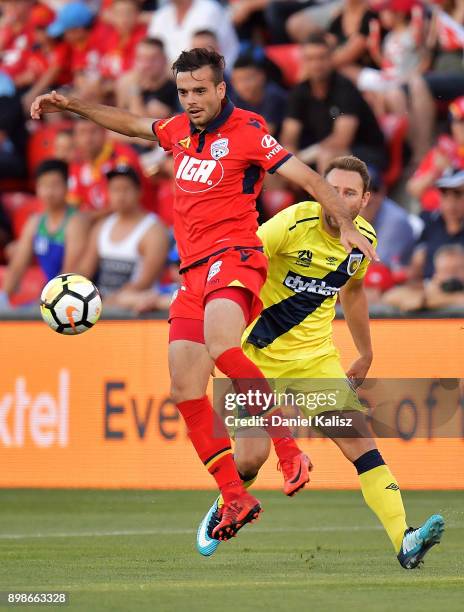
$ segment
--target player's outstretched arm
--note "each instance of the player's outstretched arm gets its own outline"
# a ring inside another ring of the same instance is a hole
[[[352,278],[348,282],[340,291],[340,300],[343,310],[345,318],[355,345],[359,353],[359,357],[350,367],[347,372],[347,375],[356,386],[360,385],[366,376],[372,363],[373,354],[369,323],[369,314],[367,297],[363,285],[363,278]]]
[[[70,111],[92,121],[105,128],[128,136],[141,138],[153,141],[158,140],[152,130],[153,119],[140,117],[129,112],[114,107],[97,104],[91,104],[74,97],[69,98],[55,91],[51,93],[39,96],[35,99],[31,106],[31,115],[32,119],[40,119],[43,114],[64,111]]]
[[[379,260],[375,250],[371,244],[355,227],[349,213],[348,209],[336,192],[328,183],[324,178],[293,156],[280,166],[277,170],[278,173],[299,186],[317,199],[317,200],[330,216],[334,218],[340,227],[340,240],[348,253],[356,246],[370,260]]]

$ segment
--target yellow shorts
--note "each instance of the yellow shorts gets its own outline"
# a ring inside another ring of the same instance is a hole
[[[270,383],[276,394],[280,394],[286,405],[296,405],[305,416],[311,416],[330,411],[348,410],[365,411],[350,383],[340,362],[339,353],[335,347],[330,352],[323,355],[295,360],[282,360],[271,358],[256,347],[246,343],[243,347],[245,353],[261,370]]]

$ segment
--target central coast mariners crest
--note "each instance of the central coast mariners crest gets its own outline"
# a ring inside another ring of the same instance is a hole
[[[355,274],[359,267],[361,263],[363,258],[363,254],[350,254],[349,257],[347,265],[347,273],[351,276]]]
[[[225,156],[229,153],[228,144],[228,138],[222,138],[215,141],[211,144],[211,155],[213,159],[218,160]]]

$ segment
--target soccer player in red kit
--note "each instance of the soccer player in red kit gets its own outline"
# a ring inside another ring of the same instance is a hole
[[[209,49],[193,49],[182,53],[173,65],[180,102],[184,110],[182,114],[160,121],[140,117],[113,107],[92,104],[54,92],[37,98],[31,106],[31,116],[38,120],[43,113],[65,110],[72,111],[107,128],[130,136],[156,140],[173,154],[175,184],[174,229],[180,255],[183,283],[170,309],[169,365],[171,378],[171,394],[186,423],[190,438],[201,460],[215,479],[224,499],[221,520],[212,534],[216,539],[229,539],[244,525],[258,516],[261,510],[260,502],[246,491],[234,464],[229,436],[213,409],[206,394],[208,380],[215,366],[240,386],[242,379],[253,380],[263,389],[270,390],[262,373],[245,355],[241,348],[241,336],[248,323],[255,318],[262,308],[259,293],[266,278],[267,262],[260,242],[256,235],[257,223],[255,200],[261,188],[265,171],[278,173],[313,194],[340,226],[342,244],[349,251],[356,246],[369,258],[377,258],[373,247],[355,228],[346,207],[324,179],[287,152],[268,132],[262,116],[235,107],[226,97],[223,57]],[[301,453],[288,430],[282,430],[273,442],[285,476],[285,493],[292,494],[309,480],[310,460]]]

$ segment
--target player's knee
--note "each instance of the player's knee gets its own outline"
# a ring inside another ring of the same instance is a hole
[[[219,339],[209,343],[207,347],[208,352],[211,358],[214,362],[226,351],[232,348],[235,348],[240,345],[234,342],[230,342],[223,339]]]
[[[198,396],[198,392],[194,389],[192,387],[187,380],[184,380],[180,377],[174,377],[171,379],[170,396],[175,404],[192,399]]]
[[[255,477],[258,473],[260,469],[267,459],[268,453],[266,449],[261,449],[251,453],[249,453],[245,456],[234,457],[237,469],[242,478],[246,480],[249,480]]]

